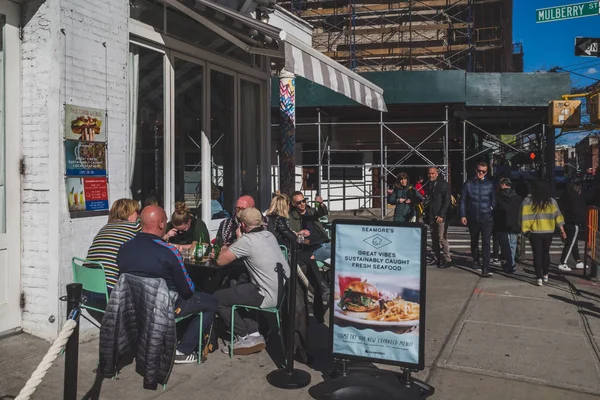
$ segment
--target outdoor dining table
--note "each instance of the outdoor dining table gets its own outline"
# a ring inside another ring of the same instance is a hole
[[[229,270],[228,266],[221,267],[216,264],[215,260],[209,259],[197,260],[193,258],[183,260],[188,274],[196,286],[197,290],[211,294],[222,287],[223,281],[228,274]]]

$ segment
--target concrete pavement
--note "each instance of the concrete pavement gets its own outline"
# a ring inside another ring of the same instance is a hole
[[[426,369],[415,375],[435,386],[436,392],[432,399],[473,399],[483,397],[487,400],[506,399],[600,399],[599,351],[600,345],[600,286],[579,277],[577,271],[565,277],[552,268],[549,284],[540,288],[533,285],[531,260],[525,260],[515,275],[507,276],[497,272],[492,279],[481,278],[467,266],[468,254],[457,248],[456,267],[444,270],[429,267],[427,285]],[[308,388],[295,391],[285,391],[271,387],[265,380],[266,374],[273,369],[280,356],[276,340],[272,340],[267,352],[231,360],[219,351],[210,355],[208,362],[202,365],[175,366],[167,391],[149,391],[142,389],[142,378],[135,373],[133,366],[127,366],[117,380],[101,381],[100,399],[177,399],[181,398],[258,399],[311,399]],[[27,335],[18,335],[0,340],[0,399],[16,395],[44,355],[50,344]],[[82,399],[94,385],[97,356],[97,340],[80,345],[79,391]],[[323,374],[331,365],[327,357],[327,328],[313,325],[313,351],[317,356],[316,370],[297,364],[298,368],[310,371],[314,384],[323,381]],[[57,399],[62,397],[64,360],[59,359],[51,369],[33,399]]]

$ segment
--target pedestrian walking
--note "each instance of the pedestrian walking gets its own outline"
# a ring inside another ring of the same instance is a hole
[[[559,206],[563,214],[565,222],[564,228],[566,233],[566,239],[562,253],[560,262],[558,269],[562,271],[571,271],[571,268],[566,264],[571,254],[575,262],[575,268],[580,269],[584,269],[584,264],[581,260],[578,243],[579,234],[583,231],[586,221],[586,201],[580,185],[575,183],[571,183],[567,185],[567,190],[564,192],[559,201]]]
[[[517,244],[517,236],[520,231],[519,220],[519,210],[522,200],[516,193],[512,186],[511,180],[507,178],[500,179],[500,191],[496,196],[496,207],[493,211],[493,221],[495,233],[495,238],[499,243],[502,255],[505,260],[503,268],[506,273],[513,273],[516,269],[516,264],[515,259]]]
[[[551,196],[548,184],[540,182],[534,182],[531,187],[531,194],[524,199],[520,209],[521,229],[524,235],[528,236],[530,242],[533,255],[533,260],[537,281],[537,286],[542,286],[544,282],[548,282],[548,275],[550,263],[550,249],[554,232],[557,226],[560,230],[562,239],[566,239],[566,235],[564,228],[564,219],[557,203]]]
[[[425,206],[425,214],[424,212],[425,221],[430,227],[432,242],[432,248],[437,259],[437,264],[438,268],[446,268],[450,267],[452,263],[446,229],[447,221],[447,216],[451,201],[450,188],[448,184],[439,174],[437,168],[431,167],[428,171],[428,176],[429,180],[428,187],[428,195],[424,202]]]
[[[460,215],[462,224],[468,226],[471,240],[471,249],[474,265],[474,269],[478,269],[481,265],[482,276],[487,277],[494,276],[490,270],[490,243],[493,225],[493,217],[492,212],[495,206],[496,200],[494,186],[486,177],[488,170],[488,164],[480,161],[477,165],[474,178],[464,183],[460,204]],[[480,265],[479,243],[478,245],[480,233],[482,240],[482,257],[483,263]]]
[[[423,198],[419,192],[412,186],[408,185],[408,175],[403,172],[398,175],[397,182],[394,188],[388,196],[388,203],[391,205],[395,205],[394,220],[396,222],[416,222],[417,215],[416,208],[417,205],[422,202]]]

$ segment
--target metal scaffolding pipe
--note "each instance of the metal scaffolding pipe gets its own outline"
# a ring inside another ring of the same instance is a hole
[[[447,104],[445,107],[445,115],[446,119],[445,128],[445,132],[444,155],[444,163],[446,166],[445,177],[447,182],[451,181],[450,180],[449,171],[449,155],[448,151],[449,147],[449,107]]]
[[[385,216],[384,201],[384,193],[385,189],[384,184],[384,168],[380,168],[380,196],[381,216],[381,220],[383,220]],[[380,159],[381,165],[385,165],[384,154],[384,129],[383,131],[384,126],[383,121],[383,112],[380,112]]]
[[[462,179],[463,183],[466,182],[466,120],[463,119],[463,162],[462,175],[463,175]]]
[[[330,199],[331,174],[331,160],[330,145],[327,145],[327,154],[328,172],[327,176],[328,180],[327,189],[327,198],[328,203],[327,206],[329,210],[331,208]]]
[[[318,113],[318,186],[317,184],[318,190],[318,194],[321,195],[322,191],[322,169],[321,148],[321,112],[319,108]]]

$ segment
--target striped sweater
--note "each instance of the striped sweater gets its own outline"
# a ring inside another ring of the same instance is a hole
[[[98,262],[104,265],[107,286],[110,292],[118,281],[119,275],[119,270],[116,259],[121,245],[127,242],[135,236],[141,229],[139,223],[135,222],[121,221],[114,221],[106,224],[96,235],[88,252],[86,259],[92,261]]]
[[[556,201],[552,198],[550,204],[543,209],[534,210],[532,202],[531,196],[527,196],[522,202],[519,213],[522,232],[543,233],[554,233],[557,226],[558,227],[564,225],[564,219]]]

